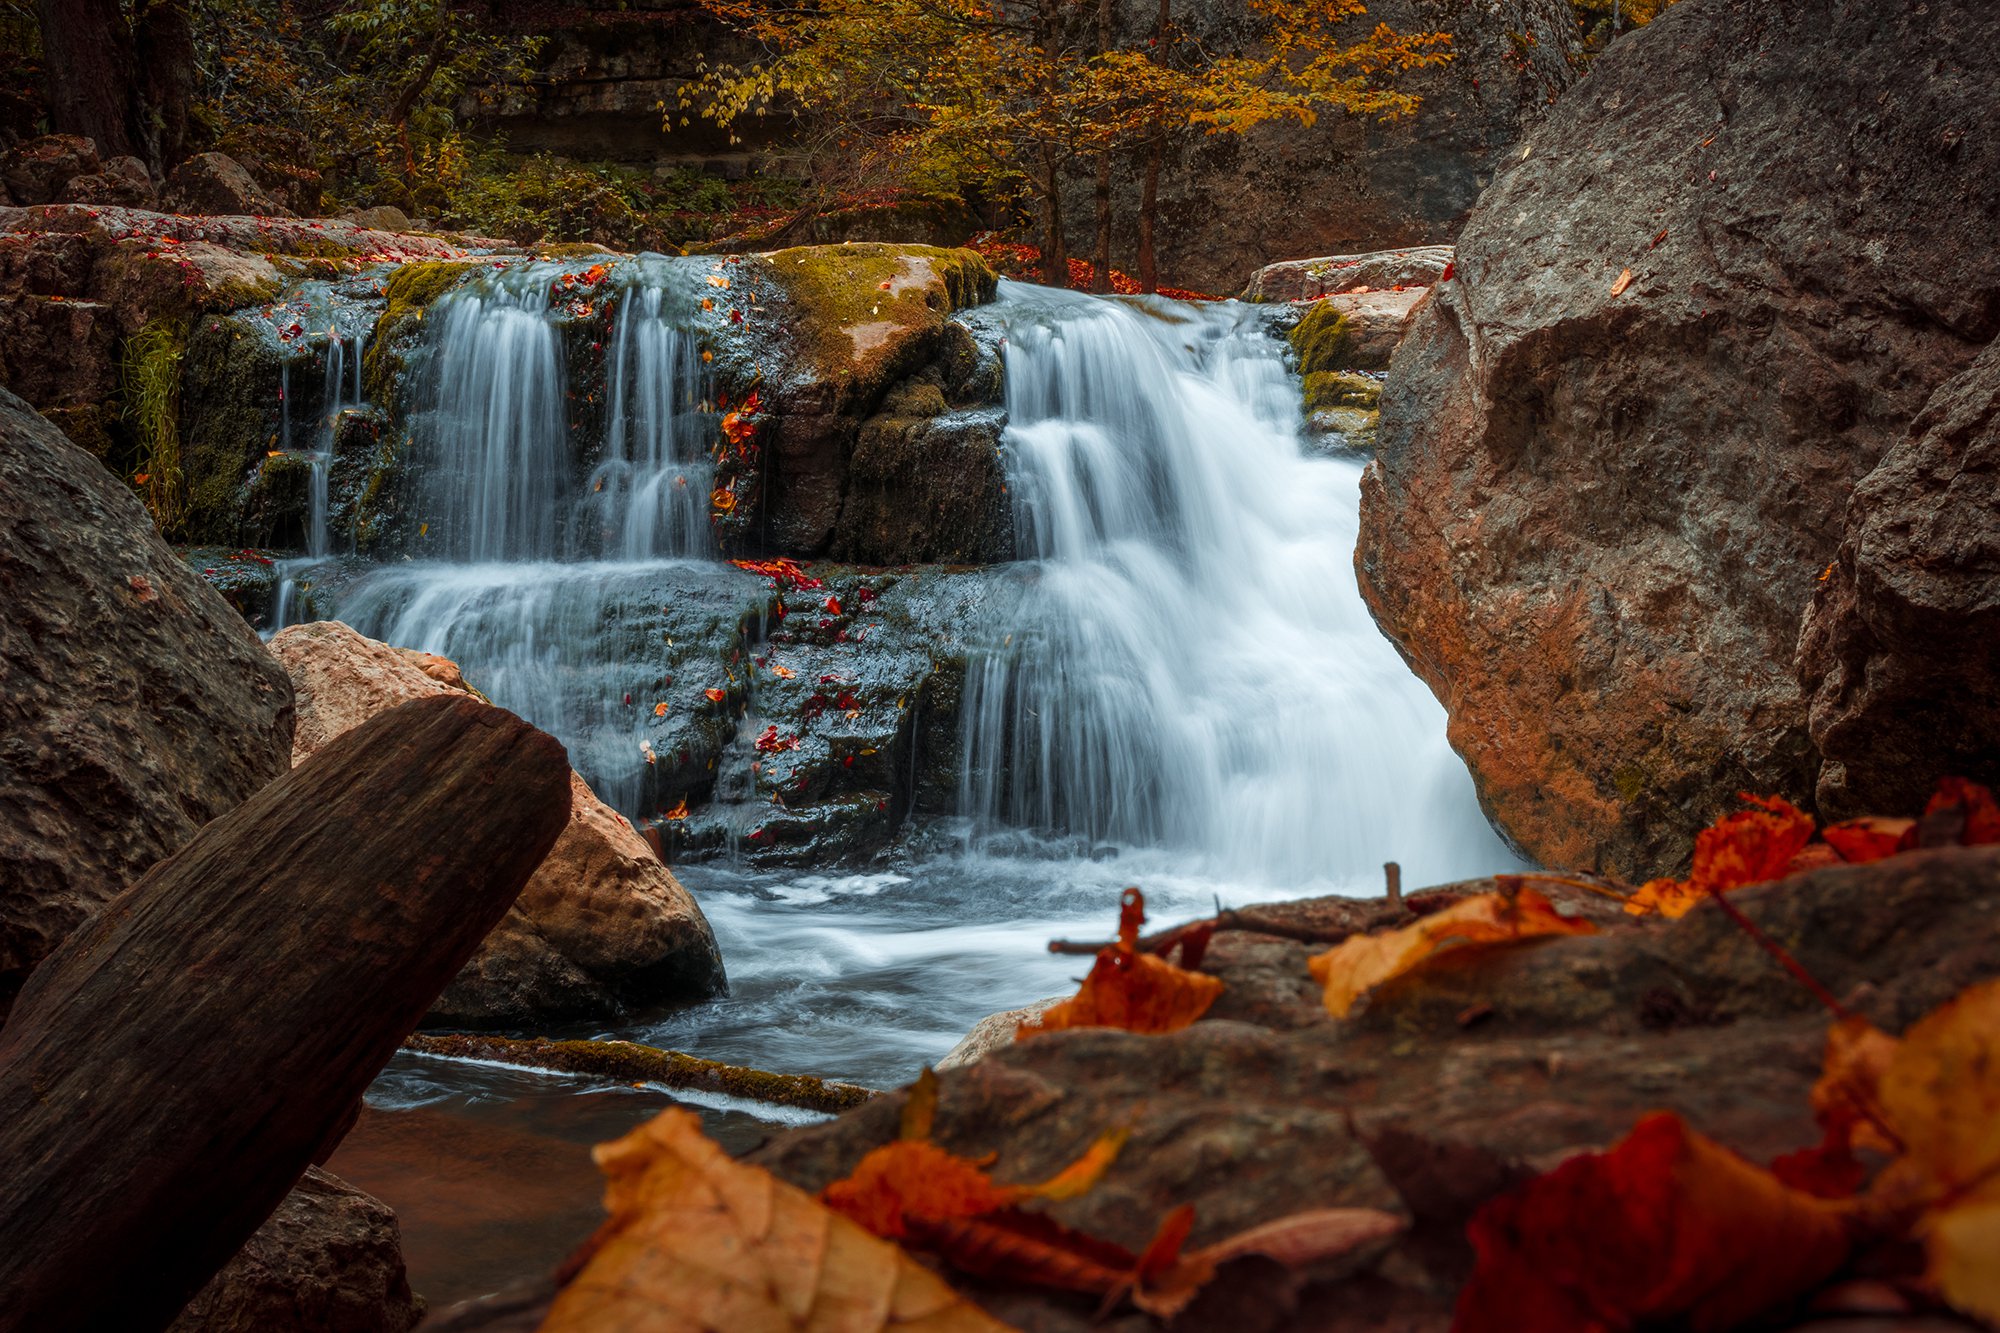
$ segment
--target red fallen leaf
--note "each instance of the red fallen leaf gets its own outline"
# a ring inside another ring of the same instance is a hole
[[[1941,778],[1925,810],[1925,820],[1957,810],[1963,810],[1963,827],[1958,838],[1959,845],[1974,846],[2000,843],[2000,804],[1988,787],[1959,777]]]
[[[772,753],[798,749],[800,743],[797,737],[780,737],[775,724],[767,727],[754,743],[755,749],[760,753]]]
[[[834,701],[833,706],[837,709],[844,712],[852,711],[860,706],[852,690],[843,690]]]
[[[823,609],[833,615],[842,615],[842,608],[837,596],[829,595],[823,603]]]
[[[731,315],[731,323],[741,325],[744,321],[744,316],[742,310],[732,310]]]
[[[1219,979],[1184,969],[1137,950],[1138,929],[1144,920],[1143,896],[1137,888],[1128,888],[1122,896],[1119,940],[1101,951],[1077,994],[1017,1028],[1017,1040],[1042,1033],[1076,1027],[1114,1027],[1141,1033],[1166,1033],[1188,1027],[1210,1008],[1225,987]]]
[[[1669,1112],[1645,1118],[1610,1152],[1578,1156],[1481,1207],[1466,1231],[1478,1258],[1474,1273],[1460,1295],[1451,1333],[1611,1333],[1649,1325],[1723,1331],[1793,1304],[1847,1262],[1857,1232],[1853,1207],[1807,1195],[1698,1134]]]
[[[726,699],[727,693],[724,689],[712,687],[704,690],[705,696],[710,702],[720,704]]]
[[[1915,846],[1915,820],[1874,817],[1863,817],[1828,826],[1820,834],[1845,862],[1859,864],[1874,862]]]
[[[1791,1188],[1822,1199],[1851,1198],[1866,1180],[1868,1168],[1854,1155],[1851,1121],[1828,1126],[1820,1144],[1780,1156],[1772,1161],[1770,1171],[1780,1182]]]
[[[1737,799],[1761,808],[1729,814],[1698,835],[1690,878],[1683,881],[1660,879],[1644,884],[1625,908],[1634,915],[1654,911],[1670,918],[1681,917],[1709,895],[1779,878],[1812,837],[1814,821],[1781,797],[1761,797],[1739,792]]]

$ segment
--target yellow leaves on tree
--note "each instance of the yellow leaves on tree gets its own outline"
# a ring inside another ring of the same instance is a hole
[[[1609,1153],[1581,1155],[1484,1206],[1467,1229],[1478,1259],[1474,1274],[1460,1296],[1452,1333],[1608,1333],[1647,1325],[1722,1331],[1793,1303],[1840,1268],[1850,1255],[1856,1230],[1852,1205],[1811,1197],[1688,1128],[1676,1115],[1649,1115]]]
[[[672,1108],[632,1133],[595,1151],[607,1179],[608,1220],[592,1240],[542,1325],[543,1333],[691,1333],[721,1329],[809,1330],[813,1333],[871,1333],[890,1328],[918,1333],[1004,1333],[1006,1326],[990,1318],[905,1253],[759,1168],[737,1164],[701,1132],[697,1115]]]
[[[1442,953],[1461,954],[1468,950],[1506,946],[1544,937],[1596,933],[1593,923],[1560,915],[1544,895],[1515,883],[1514,891],[1483,894],[1468,898],[1402,928],[1372,935],[1355,935],[1309,961],[1310,974],[1323,987],[1326,1010],[1335,1017],[1347,1017],[1359,997],[1385,982],[1413,970]]]
[[[1224,988],[1221,980],[1179,967],[1137,949],[1138,929],[1145,919],[1142,892],[1130,887],[1122,895],[1119,940],[1099,952],[1077,995],[1044,1012],[1038,1020],[1020,1024],[1016,1039],[1056,1030],[1079,1027],[1114,1027],[1140,1033],[1167,1033],[1187,1027],[1209,1009]]]

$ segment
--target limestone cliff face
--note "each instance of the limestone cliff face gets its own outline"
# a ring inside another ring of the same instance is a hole
[[[1619,41],[1516,152],[1460,238],[1454,279],[1436,287],[1390,370],[1374,464],[1365,478],[1358,572],[1379,621],[1452,712],[1452,734],[1496,820],[1538,859],[1644,876],[1684,862],[1695,833],[1741,788],[1811,800],[1821,763],[1794,664],[1804,610],[1839,553],[1850,496],[1939,388],[2000,332],[2000,142],[1981,134],[2000,72],[2000,9],[1966,0],[1903,8],[1802,0],[1684,0],[1651,26]],[[1839,689],[1821,683],[1820,742],[1835,737]],[[1864,565],[1880,550],[1850,518]]]

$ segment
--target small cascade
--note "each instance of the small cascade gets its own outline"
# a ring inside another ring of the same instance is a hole
[[[304,557],[277,562],[278,587],[272,612],[272,628],[281,628],[300,617],[301,586],[315,569],[333,556],[331,526],[331,475],[342,422],[349,413],[363,406],[363,363],[367,334],[365,323],[355,329],[351,346],[336,323],[327,329],[320,413],[308,448],[299,451],[293,434],[290,363],[281,364],[281,409],[280,448],[285,454],[303,459],[308,465],[307,506]]]
[[[1020,550],[1035,554],[1033,613],[977,662],[965,687],[962,809],[987,829],[1011,825],[1106,843],[1177,848],[1214,872],[1288,886],[1318,881],[1379,882],[1381,862],[1398,858],[1417,884],[1488,871],[1511,860],[1479,812],[1465,768],[1446,745],[1443,711],[1380,635],[1356,590],[1351,560],[1358,530],[1358,464],[1305,456],[1299,389],[1251,307],[1115,302],[1006,284],[996,316],[1007,326],[1007,444]]]

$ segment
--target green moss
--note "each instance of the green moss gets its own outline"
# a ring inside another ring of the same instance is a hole
[[[772,277],[786,293],[797,313],[792,332],[814,367],[827,379],[858,371],[864,378],[892,367],[875,364],[883,358],[858,352],[848,330],[883,323],[911,330],[940,327],[949,313],[992,299],[998,280],[983,258],[972,251],[911,244],[853,243],[785,249],[769,256]],[[910,261],[926,261],[936,282],[917,283],[892,292],[883,290],[883,283],[896,284],[909,275]]]
[[[198,319],[190,339],[184,367],[181,439],[189,505],[183,531],[188,540],[221,545],[243,545],[244,481],[257,461],[278,445],[282,375],[278,349],[264,336],[256,317],[221,316]]]
[[[136,475],[146,477],[143,486],[146,503],[158,528],[165,532],[177,531],[185,520],[189,505],[187,482],[181,454],[180,423],[182,365],[187,349],[187,325],[180,319],[163,318],[152,321],[127,340],[123,363],[124,413],[133,430],[137,448]]]
[[[1290,339],[1298,357],[1300,373],[1307,376],[1351,368],[1346,359],[1351,339],[1346,315],[1329,302],[1323,300],[1314,304],[1292,331]]]
[[[406,1039],[405,1048],[421,1053],[457,1058],[492,1060],[597,1077],[622,1083],[653,1082],[674,1088],[699,1089],[833,1114],[852,1109],[877,1095],[873,1090],[809,1076],[776,1074],[694,1057],[683,1053],[619,1041],[558,1040],[471,1035],[418,1035]]]
[[[394,401],[396,385],[417,322],[421,321],[427,308],[480,265],[478,261],[448,260],[411,261],[398,267],[385,286],[385,307],[372,333],[364,357],[365,386],[371,400],[386,407]]]
[[[1306,409],[1309,413],[1334,408],[1356,408],[1373,411],[1378,407],[1381,388],[1379,382],[1364,375],[1341,371],[1326,371],[1306,374],[1303,384]]]

